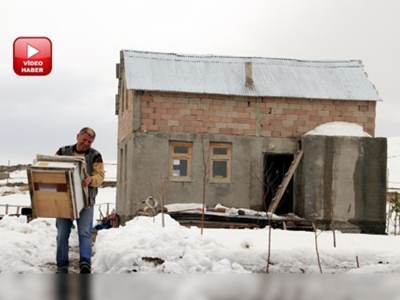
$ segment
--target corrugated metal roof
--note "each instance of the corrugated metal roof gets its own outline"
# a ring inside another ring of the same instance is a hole
[[[127,85],[127,89],[157,91],[199,93],[246,96],[286,97],[324,99],[360,100],[381,101],[378,93],[368,78],[361,63],[357,60],[329,61],[312,61],[255,57],[216,56],[212,55],[194,55],[148,52],[129,50],[122,50],[124,61]],[[251,62],[252,66],[254,83],[252,87],[246,87],[245,82],[245,62]]]

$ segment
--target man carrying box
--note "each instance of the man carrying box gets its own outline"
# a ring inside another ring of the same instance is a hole
[[[86,175],[82,182],[82,186],[88,188],[88,206],[81,210],[77,223],[79,243],[80,258],[79,265],[81,274],[91,274],[92,238],[93,219],[95,199],[98,191],[98,188],[102,183],[104,179],[104,167],[101,154],[91,146],[96,136],[95,131],[87,127],[83,127],[77,135],[77,140],[76,144],[62,147],[56,152],[56,155],[71,156],[80,156],[85,158],[86,166]],[[68,273],[68,269],[69,261],[68,257],[69,251],[69,238],[73,221],[72,219],[60,218],[56,218],[57,236],[57,250],[56,257],[58,274],[64,274]]]

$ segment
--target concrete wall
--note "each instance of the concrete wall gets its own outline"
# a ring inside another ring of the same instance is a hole
[[[165,204],[178,203],[202,203],[203,199],[204,151],[207,162],[210,142],[223,142],[232,144],[232,174],[230,183],[211,183],[206,178],[205,189],[206,205],[213,206],[219,203],[227,206],[257,209],[263,209],[263,188],[264,154],[296,154],[299,145],[297,139],[257,137],[209,134],[148,132],[139,131],[129,135],[119,146],[119,165],[117,185],[117,210],[120,214],[122,223],[136,215],[137,203],[144,200],[150,195],[159,200],[164,197]],[[333,217],[336,229],[349,232],[384,233],[386,216],[386,167],[387,147],[386,138],[325,136],[307,135],[301,139],[304,155],[294,175],[294,213],[309,220],[314,220],[322,228],[328,228]],[[184,141],[193,143],[191,180],[179,182],[168,179],[169,141]]]
[[[307,135],[302,138],[304,154],[302,164],[303,198],[299,213],[307,218],[329,222],[333,218],[339,226],[358,228],[361,232],[378,233],[385,233],[386,205],[386,180],[387,158],[387,143],[386,138],[352,137],[326,136]]]
[[[283,138],[270,138],[213,134],[175,133],[151,132],[135,132],[128,136],[119,146],[119,165],[117,185],[117,210],[120,214],[122,222],[129,219],[136,214],[136,203],[144,200],[151,195],[157,199],[165,198],[165,204],[176,203],[203,203],[203,186],[204,168],[203,151],[208,165],[209,142],[219,142],[232,143],[231,181],[227,183],[213,183],[206,180],[206,203],[210,206],[214,206],[219,203],[227,206],[257,209],[261,209],[263,201],[263,165],[264,153],[270,153],[293,154],[297,152],[298,143],[297,139]],[[191,181],[179,182],[168,180],[169,141],[184,141],[193,143],[192,161],[192,174]]]

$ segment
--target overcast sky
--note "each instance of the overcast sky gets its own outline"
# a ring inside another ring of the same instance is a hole
[[[115,74],[115,64],[119,62],[119,51],[124,49],[194,54],[205,54],[324,60],[361,59],[370,80],[376,87],[382,100],[377,107],[376,136],[385,137],[398,136],[400,82],[400,20],[398,16],[400,1],[393,0],[217,0],[188,1],[184,0],[76,1],[24,0],[1,0],[0,9],[0,164],[30,163],[37,154],[53,154],[59,147],[76,142],[76,134],[82,126],[92,126],[96,131],[98,136],[93,146],[102,153],[105,161],[117,161],[117,117],[113,108],[118,84]],[[53,42],[53,70],[47,77],[18,77],[13,70],[13,41],[20,36],[46,36]]]

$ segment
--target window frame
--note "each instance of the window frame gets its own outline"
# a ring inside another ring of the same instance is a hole
[[[169,180],[174,181],[191,181],[192,172],[192,163],[193,143],[191,142],[173,141],[169,141]],[[187,160],[187,172],[186,176],[174,176],[173,173],[174,160]],[[188,148],[188,153],[175,153],[174,151],[174,147],[179,147],[179,146]]]
[[[125,110],[125,106],[126,104],[125,105],[126,98],[125,100],[126,94],[125,84],[123,80],[122,81],[122,86],[121,91],[122,89],[121,98],[121,114],[123,114],[126,109]]]
[[[232,144],[230,143],[214,142],[210,142],[210,171],[209,182],[216,183],[230,183],[231,181],[231,172],[232,150]],[[227,168],[226,170],[227,176],[224,178],[213,177],[214,162],[216,161],[225,161],[228,163],[226,164]],[[225,148],[227,149],[227,153],[228,154],[224,155],[213,154],[215,148]]]

